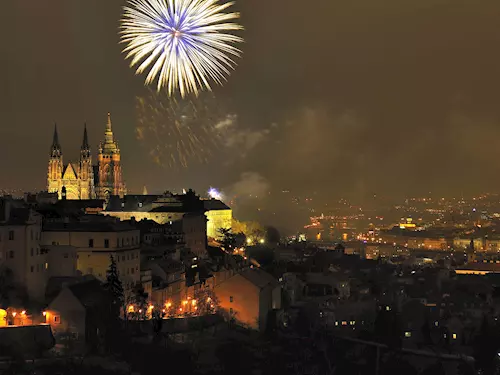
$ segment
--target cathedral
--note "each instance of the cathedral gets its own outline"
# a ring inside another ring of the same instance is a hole
[[[103,199],[108,200],[109,195],[117,195],[123,197],[126,193],[126,188],[123,180],[120,159],[120,150],[113,136],[110,113],[108,113],[104,142],[100,143],[97,165],[93,165],[90,147],[88,141],[86,125],[84,129],[79,161],[64,164],[62,150],[58,137],[57,128],[55,126],[48,167],[47,188],[49,192],[57,192],[60,199],[76,200],[81,199]]]

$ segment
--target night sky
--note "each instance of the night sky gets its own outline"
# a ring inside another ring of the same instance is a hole
[[[214,151],[207,165],[194,161],[186,168],[161,167],[152,161],[148,149],[152,144],[137,141],[135,131],[137,120],[135,97],[145,94],[144,77],[136,76],[121,53],[118,30],[123,0],[9,0],[2,3],[0,30],[1,57],[0,62],[0,188],[43,189],[46,183],[47,164],[54,122],[58,124],[65,161],[77,159],[83,131],[83,122],[87,122],[94,158],[103,135],[107,112],[111,111],[115,134],[121,148],[125,179],[130,191],[140,193],[144,184],[150,192],[189,187],[204,191],[210,185],[243,194],[259,194],[268,188],[279,189],[285,188],[302,193],[316,192],[325,199],[376,193],[398,197],[431,191],[446,195],[496,191],[500,181],[498,144],[500,137],[500,2],[496,0],[422,0],[418,1],[374,0],[238,0],[235,9],[242,11],[243,58],[225,86],[215,90],[216,97],[223,102],[231,102],[232,109],[238,116],[238,127],[224,145]]]

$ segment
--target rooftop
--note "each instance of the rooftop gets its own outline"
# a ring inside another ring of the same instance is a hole
[[[230,210],[231,208],[221,201],[216,199],[205,199],[204,198],[203,203],[205,210],[209,211],[216,210]]]
[[[64,232],[120,232],[136,230],[137,229],[128,223],[120,222],[116,220],[105,217],[95,216],[86,216],[79,219],[55,221],[47,221],[43,223],[43,231]]]
[[[256,268],[250,268],[239,274],[246,279],[259,288],[262,289],[267,286],[272,286],[279,285],[277,281],[273,276],[266,272],[260,269]]]

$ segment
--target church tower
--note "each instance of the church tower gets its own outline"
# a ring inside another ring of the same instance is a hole
[[[118,195],[122,197],[126,192],[124,181],[123,183],[121,164],[120,151],[118,144],[114,140],[110,113],[108,113],[104,142],[101,142],[99,149],[98,164],[98,178],[99,182],[96,193],[98,198],[107,200],[110,195]]]
[[[88,140],[87,129],[85,123],[84,128],[83,139],[80,152],[79,169],[78,173],[80,184],[80,199],[95,199],[94,179],[93,168],[92,163],[91,152]]]
[[[50,156],[48,168],[47,185],[47,190],[52,193],[56,192],[60,195],[61,194],[60,187],[61,189],[60,183],[62,178],[63,168],[63,159],[62,150],[59,141],[57,129],[57,124],[54,128],[53,140],[50,152]]]

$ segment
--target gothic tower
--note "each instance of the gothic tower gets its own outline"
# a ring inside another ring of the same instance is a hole
[[[98,179],[99,181],[96,193],[98,198],[107,200],[110,195],[118,195],[122,197],[126,192],[124,181],[123,183],[121,164],[120,151],[117,144],[114,140],[110,113],[108,113],[108,117],[106,127],[104,144],[102,141],[99,148],[98,165]]]
[[[80,199],[95,199],[94,182],[94,178],[92,162],[90,146],[89,145],[86,124],[85,124],[82,144],[80,152],[79,169],[78,173],[80,184]]]
[[[60,187],[60,182],[62,178],[63,168],[63,159],[62,150],[59,142],[57,128],[56,124],[54,128],[53,140],[51,148],[48,169],[47,184],[47,188],[48,192],[56,192],[61,194]]]

